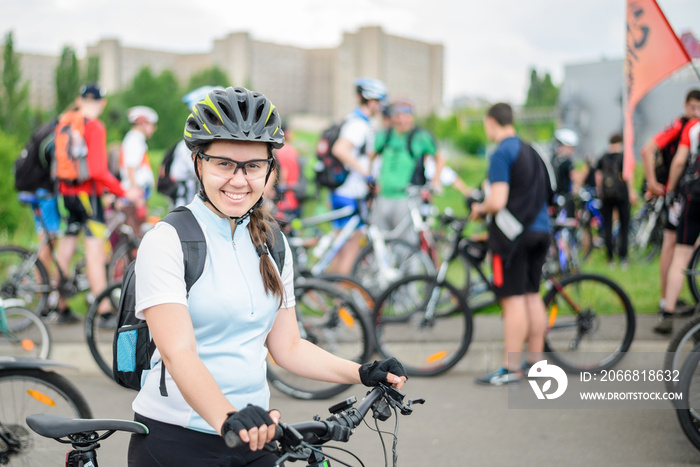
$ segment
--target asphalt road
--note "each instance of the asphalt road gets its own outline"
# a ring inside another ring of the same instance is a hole
[[[508,408],[508,389],[504,387],[487,387],[474,384],[473,379],[498,363],[500,349],[499,318],[476,316],[473,346],[460,364],[447,374],[436,378],[411,378],[404,388],[408,398],[425,397],[426,405],[416,406],[413,415],[399,417],[398,466],[409,467],[437,465],[482,466],[518,465],[523,466],[586,466],[595,465],[618,466],[687,466],[700,464],[700,454],[685,437],[678,424],[674,410],[655,409],[641,410],[622,409],[614,410],[563,409],[549,410],[517,410]],[[90,358],[87,348],[80,340],[81,327],[77,326],[54,330],[58,342],[53,356],[79,365],[79,370],[61,372],[78,385],[98,418],[131,418],[133,414],[130,407],[134,392],[120,387],[101,374]],[[300,401],[292,399],[272,389],[271,407],[280,409],[287,422],[306,420],[317,414],[326,417],[328,405],[352,395],[362,398],[366,390],[356,386],[331,401]],[[378,435],[365,426],[358,428],[349,443],[342,446],[359,456],[367,467],[385,465]],[[100,466],[125,466],[128,435],[116,434],[102,444],[99,454]],[[631,351],[659,352],[660,359],[668,341],[650,334],[653,317],[641,317],[638,322],[638,331]],[[394,417],[382,425],[383,431],[394,431]],[[391,454],[391,436],[385,435],[389,458]],[[361,465],[354,461],[347,461],[351,465]]]

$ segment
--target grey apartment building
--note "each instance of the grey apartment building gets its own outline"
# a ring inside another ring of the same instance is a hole
[[[105,38],[87,47],[86,55],[98,57],[100,65],[100,83],[110,92],[116,92],[128,86],[140,69],[147,66],[155,73],[171,69],[182,83],[186,83],[190,76],[203,69],[216,66],[226,73],[234,86],[246,86],[266,94],[285,115],[304,114],[327,118],[338,118],[350,111],[356,105],[352,83],[356,77],[369,76],[386,81],[391,96],[407,96],[414,100],[417,114],[426,115],[438,110],[442,103],[444,46],[386,34],[379,26],[369,26],[343,34],[341,43],[336,48],[320,49],[309,49],[255,40],[246,32],[234,32],[223,38],[215,40],[210,51],[196,54],[185,54],[128,47],[121,44],[118,39]],[[29,82],[32,105],[49,107],[54,99],[54,73],[58,58],[54,57],[20,53],[23,78]]]

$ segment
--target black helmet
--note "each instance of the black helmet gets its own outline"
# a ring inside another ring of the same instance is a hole
[[[184,131],[184,137],[187,147],[191,150],[199,146],[218,140],[231,140],[269,143],[275,148],[280,149],[284,144],[284,134],[280,127],[281,119],[274,105],[263,94],[240,87],[229,87],[225,89],[216,89],[211,91],[201,100],[192,106],[192,112],[187,119]]]

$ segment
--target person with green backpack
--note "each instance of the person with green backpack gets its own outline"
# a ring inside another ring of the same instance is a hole
[[[263,190],[277,162],[272,152],[285,144],[278,111],[264,95],[241,87],[211,91],[193,106],[183,133],[200,185],[198,196],[187,206],[201,228],[206,241],[204,267],[195,283],[188,287],[183,246],[175,226],[161,221],[143,237],[135,264],[135,316],[145,320],[156,348],[152,357],[159,362],[147,372],[133,406],[136,420],[148,426],[149,435],[132,435],[127,462],[130,467],[161,465],[195,466],[208,465],[247,466],[274,466],[277,457],[261,448],[272,438],[281,413],[269,409],[269,389],[266,378],[266,360],[268,352],[278,365],[300,376],[330,382],[374,386],[384,382],[400,389],[406,380],[404,368],[394,359],[363,365],[336,357],[300,337],[296,316],[292,256],[285,238],[285,259],[280,269],[270,255],[277,249],[268,245],[276,224],[263,203]],[[245,444],[244,448],[229,449],[222,436],[233,431]]]

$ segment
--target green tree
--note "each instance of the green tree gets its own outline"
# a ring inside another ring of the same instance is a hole
[[[81,84],[81,78],[75,51],[70,46],[65,46],[62,51],[60,59],[55,72],[56,96],[56,113],[61,113],[74,101],[79,92]]]
[[[549,73],[545,73],[543,79],[533,67],[530,72],[530,83],[525,104],[525,108],[542,107],[548,107],[555,106],[558,100],[559,90],[553,83]]]
[[[181,103],[182,92],[179,88],[178,83],[172,71],[166,70],[155,76],[149,68],[143,68],[135,77],[130,87],[124,90],[118,102],[121,114],[119,126],[122,130],[122,137],[129,127],[126,117],[126,110],[132,106],[143,105],[151,107],[159,114],[158,128],[149,143],[150,148],[166,148],[173,144],[181,137],[187,115],[187,108]],[[115,116],[110,111],[110,118]]]
[[[21,141],[27,140],[31,132],[31,118],[28,100],[29,91],[28,83],[22,83],[19,57],[14,50],[12,32],[10,31],[6,36],[3,55],[2,82],[0,89],[0,126],[7,135],[14,135]]]
[[[196,89],[203,86],[219,86],[226,87],[231,86],[231,82],[225,72],[216,66],[203,70],[191,76],[187,87],[186,92]]]
[[[99,82],[100,68],[99,56],[90,56],[87,58],[86,71],[85,73],[86,77],[85,82],[89,83],[92,82]]]
[[[20,226],[34,225],[31,219],[30,210],[19,204],[12,181],[12,176],[5,176],[3,183],[0,183],[0,197],[3,201],[0,205],[0,241],[8,242],[8,239],[4,235],[12,236]],[[13,162],[20,152],[22,147],[21,139],[6,133],[0,127],[0,173],[9,174],[12,172]]]

